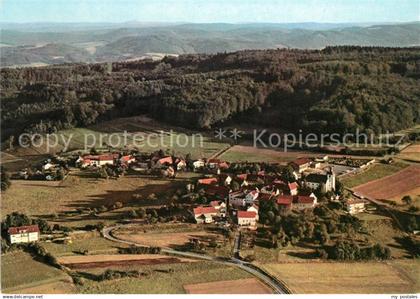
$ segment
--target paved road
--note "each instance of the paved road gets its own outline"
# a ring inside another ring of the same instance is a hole
[[[234,258],[213,257],[208,255],[189,252],[180,251],[167,248],[162,248],[161,253],[180,256],[189,258],[193,258],[215,262],[230,266],[235,266],[251,274],[259,279],[273,289],[275,293],[280,294],[290,294],[291,292],[284,283],[260,268],[250,263]],[[112,241],[126,244],[131,245],[147,247],[147,246],[133,242],[122,240],[117,238],[112,235],[112,230],[130,225],[117,225],[119,226],[105,227],[102,231],[102,233],[105,238]]]

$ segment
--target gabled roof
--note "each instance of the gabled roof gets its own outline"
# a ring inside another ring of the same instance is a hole
[[[219,182],[218,181],[218,179],[214,177],[210,178],[206,178],[200,179],[198,181],[199,184],[208,185],[215,183]]]
[[[222,162],[220,159],[210,159],[209,158],[208,163],[214,163],[218,164]]]
[[[238,218],[256,218],[257,214],[256,212],[252,211],[238,211]]]
[[[214,207],[206,207],[200,206],[193,209],[193,211],[194,215],[211,214],[215,213],[216,215],[217,211]]]
[[[11,227],[8,229],[8,233],[12,235],[15,234],[25,233],[28,232],[28,233],[33,232],[39,232],[39,228],[38,225],[31,225],[29,226]]]
[[[245,173],[243,174],[239,174],[238,173],[237,178],[241,180],[246,180],[247,178],[247,174]]]
[[[295,182],[291,182],[293,183],[288,183],[289,190],[296,190],[298,188],[298,184]]]
[[[173,160],[171,156],[166,156],[168,157],[161,158],[156,162],[159,163],[162,165],[165,164],[173,164]]]
[[[277,204],[282,205],[291,205],[293,201],[293,198],[295,198],[291,195],[279,195],[276,199]]]
[[[300,196],[295,196],[294,201],[294,203],[305,204],[313,204],[315,199],[309,196],[305,196],[299,195]]]
[[[126,162],[132,159],[133,159],[135,158],[131,155],[124,155],[126,156],[122,156],[120,159],[121,161]]]
[[[312,162],[311,161],[309,158],[299,158],[295,160],[292,163],[299,166]]]

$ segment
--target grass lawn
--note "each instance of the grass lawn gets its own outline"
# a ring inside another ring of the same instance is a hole
[[[398,162],[391,164],[382,164],[378,163],[371,166],[367,169],[358,174],[352,175],[347,176],[341,179],[341,182],[347,187],[352,188],[362,184],[388,176],[393,174],[403,169],[409,165],[409,164]]]
[[[118,251],[118,248],[124,247],[126,245],[110,241],[100,236],[96,236],[91,238],[85,239],[72,240],[72,244],[62,244],[47,242],[42,243],[46,250],[52,254],[57,257],[60,256],[78,254],[77,252],[88,250],[89,254],[108,253],[114,253]]]
[[[233,280],[252,277],[249,274],[239,269],[210,262],[195,262],[192,263],[135,267],[129,268],[125,267],[124,270],[130,270],[137,269],[143,272],[149,272],[150,276],[139,278],[127,278],[98,282],[93,280],[87,279],[84,285],[78,287],[78,292],[83,293],[118,294],[122,293],[135,294],[181,294],[186,293],[182,285],[226,280]],[[90,271],[90,273],[98,274],[103,272],[103,269]],[[166,273],[160,270],[167,270],[172,269],[174,273]]]
[[[236,145],[232,147],[221,155],[220,159],[232,162],[246,161],[251,162],[260,162],[281,163],[286,164],[294,160],[299,157],[314,156],[315,154],[310,152],[290,150],[286,151],[282,148],[277,149],[260,148],[256,148],[251,145],[247,145]]]
[[[300,294],[315,293],[321,294],[332,293],[407,293],[417,293],[420,291],[418,269],[420,265],[420,261],[416,260],[412,260],[404,262],[395,261],[385,262],[347,263],[320,263],[298,263],[276,264],[264,264],[263,266],[266,270],[285,282],[293,291]],[[409,262],[414,266],[406,267]]]
[[[12,290],[21,287],[27,287],[34,286],[46,283],[51,283],[60,280],[67,279],[67,275],[60,270],[43,263],[36,261],[28,254],[24,252],[18,251],[5,254],[1,256],[1,282],[2,290],[5,291]]]
[[[180,181],[133,176],[127,176],[117,179],[100,179],[85,177],[83,171],[75,170],[62,182],[14,180],[11,187],[2,196],[1,204],[2,218],[14,211],[18,211],[28,215],[37,216],[49,215],[66,211],[73,211],[77,209],[105,206],[109,206],[118,201],[122,202],[124,206],[135,205],[157,205],[162,204],[164,199],[154,201],[153,203],[146,200],[138,201],[134,201],[132,197],[134,193],[142,194],[146,198],[148,194],[152,193],[159,194],[165,194],[179,185]],[[78,225],[77,218],[68,218],[59,216],[62,225],[73,226]],[[117,218],[121,219],[121,215],[115,215],[115,213],[108,213],[104,219],[98,218],[93,222],[105,221],[112,222]]]

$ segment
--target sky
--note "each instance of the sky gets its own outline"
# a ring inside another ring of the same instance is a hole
[[[371,22],[403,22],[420,21],[420,0],[279,0],[142,0],[0,0],[0,22],[9,22],[25,23],[36,22],[126,22],[130,21],[149,22],[183,22],[206,23],[222,22],[231,23],[252,23],[256,22],[277,23],[316,22],[326,23]]]

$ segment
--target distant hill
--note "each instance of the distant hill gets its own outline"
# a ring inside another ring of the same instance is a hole
[[[88,25],[78,24],[57,26],[57,30],[48,32],[52,25],[46,24],[28,28],[23,25],[19,26],[3,25],[1,30],[2,58],[2,66],[23,65],[30,63],[40,63],[53,64],[66,62],[111,61],[134,59],[143,56],[147,53],[160,53],[175,54],[228,52],[247,49],[268,49],[279,48],[320,49],[327,46],[348,45],[371,46],[403,47],[420,45],[420,22],[396,24],[330,24],[308,23],[284,24],[227,24],[223,23],[211,24],[176,24],[146,25],[139,23],[125,23],[119,25],[124,27],[118,28],[116,24],[107,24]],[[29,50],[28,46],[41,45],[48,45],[48,47],[37,47],[37,50]],[[51,51],[52,44],[59,44],[56,51]],[[61,55],[62,59],[53,58]]]
[[[3,47],[1,53],[1,66],[11,66],[26,65],[30,66],[36,64],[56,64],[74,62],[93,62],[94,58],[86,50],[64,44],[51,44],[53,43],[39,46]]]

